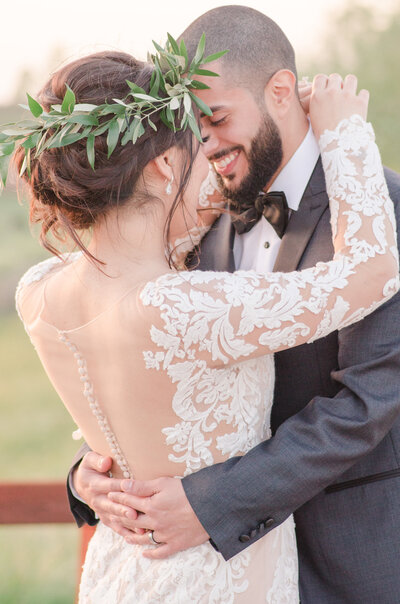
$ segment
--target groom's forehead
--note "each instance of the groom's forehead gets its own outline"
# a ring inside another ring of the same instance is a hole
[[[253,98],[251,93],[247,88],[238,86],[232,88],[219,85],[217,85],[206,90],[195,91],[214,113],[227,109],[231,109],[237,105],[243,103],[248,105],[253,104]],[[201,117],[205,117],[205,113],[200,113]]]
[[[213,104],[215,105],[210,105],[209,107],[213,114],[219,111],[224,109],[226,105],[222,104]],[[200,116],[201,118],[206,117],[206,114],[202,112],[200,112]]]

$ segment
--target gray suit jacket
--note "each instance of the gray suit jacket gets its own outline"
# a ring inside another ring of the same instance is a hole
[[[183,479],[186,494],[198,517],[225,558],[231,558],[295,512],[299,551],[301,599],[303,604],[399,604],[400,597],[400,294],[371,315],[357,324],[316,342],[276,354],[276,387],[272,416],[273,438],[261,444],[246,455],[202,470]],[[297,212],[292,214],[274,270],[287,271],[305,268],[330,259],[333,253],[329,220],[329,210],[322,167],[319,161]],[[201,243],[198,269],[234,270],[233,233],[228,215],[223,215]],[[69,493],[72,510],[78,523],[95,523],[93,512]],[[400,225],[400,176],[388,170],[386,174],[392,199],[397,203],[397,220]]]
[[[246,455],[202,470],[183,479],[185,492],[198,517],[225,558],[230,558],[274,528],[294,512],[297,530],[302,604],[400,604],[400,295],[398,295],[361,322],[313,343],[275,354],[276,384],[272,418],[273,438],[261,444]],[[297,212],[292,215],[274,269],[285,272],[309,267],[333,257],[328,202],[322,168],[319,161]],[[233,235],[228,216],[223,216],[202,243],[199,269],[233,270]],[[386,175],[392,199],[396,202],[397,221],[400,225],[400,176],[388,170]]]

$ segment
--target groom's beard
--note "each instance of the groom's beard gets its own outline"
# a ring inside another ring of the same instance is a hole
[[[266,113],[263,121],[256,135],[252,140],[248,154],[248,161],[249,171],[237,188],[228,187],[221,176],[217,173],[217,178],[222,192],[225,197],[235,202],[235,206],[239,208],[248,207],[252,205],[260,192],[273,177],[281,165],[283,158],[282,140],[278,128],[270,115]]]

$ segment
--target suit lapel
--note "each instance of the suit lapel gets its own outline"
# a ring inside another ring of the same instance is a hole
[[[195,268],[201,270],[226,271],[231,272],[235,270],[233,251],[234,231],[229,214],[221,214],[210,230],[203,239],[199,247],[192,255],[191,259],[187,264],[189,268]]]
[[[303,254],[322,215],[330,203],[326,191],[325,178],[322,166],[321,158],[319,158],[299,206],[298,210],[292,214],[274,266],[274,271],[288,272],[296,270]],[[228,271],[232,273],[235,269],[233,250],[234,236],[235,232],[229,214],[222,214],[202,240],[200,248],[193,253],[187,267],[203,270]]]
[[[293,212],[288,224],[274,267],[273,271],[287,272],[296,270],[306,247],[322,215],[328,206],[329,202],[326,192],[325,178],[322,166],[321,158],[319,158],[299,206],[297,211]]]

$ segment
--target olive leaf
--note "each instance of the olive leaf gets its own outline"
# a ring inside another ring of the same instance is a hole
[[[4,156],[0,156],[0,180],[3,187],[5,187],[7,179],[9,162],[10,162],[10,155],[2,155]]]
[[[93,134],[89,134],[87,140],[87,155],[89,163],[92,169],[94,170],[95,160],[95,153],[94,146],[95,138]]]
[[[205,45],[205,34],[203,33],[199,41],[194,58],[192,62],[192,65],[199,64],[202,60],[204,55]]]
[[[30,173],[30,156],[32,151],[35,158],[47,149],[61,148],[86,138],[86,149],[89,165],[95,170],[95,137],[106,134],[108,159],[118,145],[135,144],[146,131],[145,124],[157,132],[157,127],[152,117],[156,114],[164,125],[175,132],[189,128],[201,143],[202,139],[196,115],[198,110],[205,115],[212,115],[211,109],[196,95],[196,91],[210,88],[206,84],[196,79],[196,76],[217,77],[218,73],[202,68],[204,64],[214,61],[226,54],[227,50],[204,57],[205,47],[205,34],[201,36],[190,65],[186,46],[183,39],[179,43],[168,33],[165,48],[153,41],[156,53],[147,55],[153,68],[148,91],[127,79],[126,83],[129,90],[125,98],[117,99],[98,105],[87,103],[77,103],[73,90],[66,84],[64,97],[61,104],[51,106],[47,113],[34,98],[27,94],[28,104],[23,106],[33,118],[14,123],[4,125],[0,127],[0,185],[4,187],[6,181],[10,157],[16,147],[21,146],[26,153],[19,174]]]
[[[217,77],[220,75],[215,72],[208,70],[200,69],[196,69],[195,74],[198,75],[216,77]]]
[[[38,117],[43,113],[43,109],[41,105],[27,93],[28,105],[30,110],[32,114],[36,119]]]
[[[120,127],[118,123],[116,118],[110,122],[109,126],[107,138],[107,142],[108,152],[107,157],[109,158],[113,152],[118,142],[120,131]]]
[[[70,87],[66,83],[66,89],[67,89],[62,102],[61,108],[61,112],[65,114],[70,114],[73,112],[75,105],[75,101],[76,101],[74,92],[72,91]]]
[[[15,146],[15,143],[13,142],[6,143],[8,142],[4,143],[0,143],[0,156],[7,156],[12,154],[14,150]]]
[[[228,50],[224,50],[210,55],[203,59],[202,63],[207,63],[212,62],[223,56],[230,51]]]
[[[208,116],[212,116],[212,112],[208,105],[207,105],[198,97],[190,91],[189,92],[190,97],[198,107],[202,113]]]

